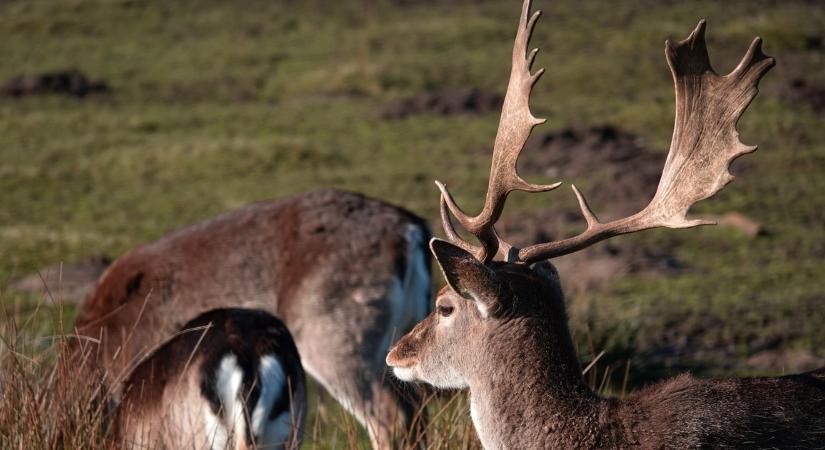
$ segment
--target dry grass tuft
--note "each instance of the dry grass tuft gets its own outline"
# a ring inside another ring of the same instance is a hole
[[[63,333],[53,336],[38,336],[33,325],[43,319],[40,315],[48,315],[48,319],[62,328],[63,312],[61,307],[42,308],[38,306],[34,312],[22,321],[4,308],[0,326],[0,416],[0,448],[34,449],[73,448],[95,449],[106,448],[106,401],[107,391],[101,378],[91,376],[78,365],[77,360],[69,358],[69,338]]]
[[[82,340],[71,333],[61,303],[53,300],[47,290],[38,304],[29,312],[9,312],[0,300],[0,417],[0,448],[83,449],[105,449],[114,447],[110,427],[114,403],[109,400],[111,392],[102,375],[83,365],[94,358],[77,357],[77,346],[93,348],[93,343]],[[469,417],[469,406],[466,394],[462,392],[435,393],[431,391],[418,414],[429,418],[426,429],[406,437],[397,448],[420,449],[480,449]],[[361,449],[370,446],[365,432],[358,422],[316,385],[310,398],[310,413],[305,430],[303,449]],[[406,430],[396,432],[401,443]]]

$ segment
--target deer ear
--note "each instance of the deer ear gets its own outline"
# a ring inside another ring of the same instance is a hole
[[[443,240],[433,238],[430,242],[430,248],[450,288],[459,295],[474,302],[484,318],[497,314],[502,308],[504,285],[494,271],[479,261],[471,254],[463,249]]]

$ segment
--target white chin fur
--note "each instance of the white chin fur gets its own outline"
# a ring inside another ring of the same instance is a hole
[[[444,389],[464,389],[468,387],[466,383],[461,378],[454,374],[450,374],[453,376],[443,377],[438,377],[433,379],[429,379],[417,373],[416,366],[410,367],[394,367],[393,370],[394,375],[400,380],[407,382],[421,382],[429,384],[437,388]]]
[[[410,382],[417,381],[414,371],[412,367],[394,367],[393,370],[394,375],[399,379],[403,381]]]

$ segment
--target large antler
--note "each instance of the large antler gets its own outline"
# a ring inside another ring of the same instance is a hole
[[[508,194],[515,190],[530,192],[544,192],[557,188],[561,183],[546,185],[536,185],[528,183],[519,176],[516,170],[517,159],[534,126],[545,122],[545,119],[535,118],[529,110],[529,97],[533,86],[545,71],[541,69],[534,74],[529,73],[538,50],[534,49],[527,55],[527,47],[540,11],[529,16],[531,1],[525,0],[523,6],[512,55],[512,68],[494,146],[492,162],[487,193],[483,210],[476,216],[470,217],[457,205],[444,184],[436,181],[437,185],[441,191],[441,213],[443,225],[448,238],[456,244],[475,255],[481,261],[488,262],[501,250],[507,252],[512,247],[500,240],[493,226],[501,215]],[[450,211],[464,228],[478,238],[482,247],[473,246],[461,238],[455,231],[449,217]]]
[[[577,236],[559,241],[530,246],[518,251],[518,260],[528,263],[571,253],[610,237],[657,227],[684,228],[713,223],[701,220],[691,220],[686,217],[689,208],[695,203],[712,196],[733,179],[728,170],[733,160],[742,155],[756,150],[757,146],[746,146],[740,141],[736,127],[737,121],[758,92],[757,85],[762,76],[775,64],[775,60],[762,52],[760,38],[755,39],[739,65],[727,76],[718,76],[711,67],[704,38],[705,24],[703,19],[686,39],[674,45],[670,41],[666,41],[665,54],[674,79],[676,95],[676,116],[671,146],[655,196],[642,211],[630,217],[606,223],[599,222],[581,193],[573,186],[587,224],[586,230]]]

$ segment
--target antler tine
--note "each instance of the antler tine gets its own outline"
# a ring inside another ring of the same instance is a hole
[[[509,249],[511,247],[500,239],[494,229],[494,225],[501,215],[507,197],[512,191],[543,192],[554,189],[561,184],[541,185],[530,184],[519,176],[516,169],[518,157],[531,132],[533,127],[546,121],[533,116],[529,108],[529,97],[533,86],[544,72],[543,68],[531,75],[530,71],[538,50],[534,49],[528,53],[527,47],[535,25],[542,12],[537,11],[530,17],[531,0],[525,0],[513,49],[511,74],[494,145],[490,176],[484,207],[477,216],[469,216],[460,208],[442,183],[436,182],[442,194],[442,210],[444,204],[463,227],[479,239],[483,247],[472,246],[457,235],[448,218],[442,214],[442,220],[445,231],[452,241],[472,252],[483,262],[489,262],[496,254],[500,247]]]
[[[456,231],[450,218],[450,213],[444,195],[442,193],[440,203],[440,214],[447,239],[472,254],[476,259],[483,260],[485,248],[479,246],[475,246],[469,243],[460,236]],[[517,254],[513,253],[514,247],[499,237],[493,226],[493,231],[498,243],[498,249],[497,254],[506,260],[511,261],[515,260]],[[442,183],[435,181],[438,187],[444,191],[445,187]]]
[[[741,143],[736,127],[739,118],[758,92],[758,82],[776,62],[761,51],[761,38],[756,38],[736,69],[726,76],[718,76],[711,67],[704,38],[706,23],[702,19],[688,38],[675,44],[666,41],[665,54],[675,85],[676,103],[675,122],[671,146],[655,196],[643,210],[632,216],[607,223],[600,223],[579,191],[573,187],[587,224],[586,230],[577,236],[559,241],[534,245],[518,251],[518,260],[527,263],[571,253],[610,237],[656,227],[683,228],[714,223],[702,220],[688,219],[686,214],[692,205],[715,194],[734,178],[728,170],[733,160],[757,149]]]
[[[435,182],[441,192],[440,199],[440,214],[444,230],[447,238],[452,242],[470,253],[480,260],[484,255],[484,251],[483,247],[474,246],[462,238],[456,231],[450,217],[450,212],[447,205],[446,196],[446,186],[442,183],[437,181]]]

